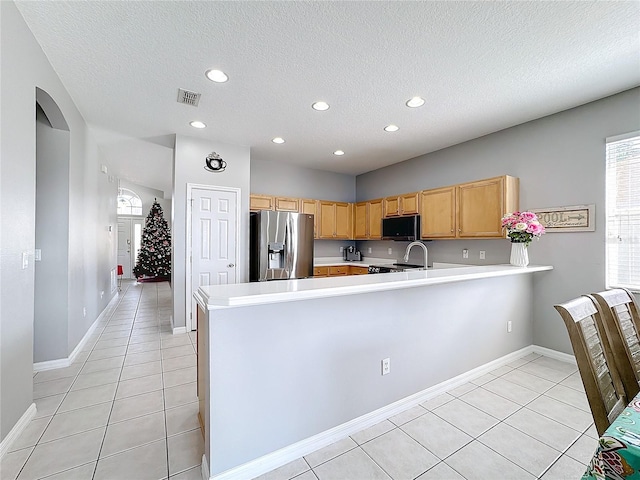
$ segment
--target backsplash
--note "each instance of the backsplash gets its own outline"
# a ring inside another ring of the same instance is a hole
[[[343,252],[340,252],[340,247],[356,246],[356,242],[347,240],[314,240],[314,258],[323,257],[341,257]]]
[[[441,240],[425,241],[424,243],[428,250],[428,262],[430,266],[434,262],[466,264],[473,265],[485,265],[509,263],[511,249],[509,240],[494,239],[490,240]],[[381,241],[356,241],[356,248],[362,252],[364,260],[367,257],[386,258],[398,260],[402,260],[407,246],[411,242]],[[409,263],[423,264],[423,250],[414,247],[410,253]],[[469,259],[463,259],[463,249],[469,250]],[[480,261],[480,251],[485,251],[485,259]],[[390,247],[391,254],[387,253]],[[531,249],[536,249],[534,244]],[[369,254],[368,248],[372,248]]]

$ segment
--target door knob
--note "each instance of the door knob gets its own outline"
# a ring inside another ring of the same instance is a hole
[[[228,267],[231,268],[235,266],[233,263],[228,264]]]

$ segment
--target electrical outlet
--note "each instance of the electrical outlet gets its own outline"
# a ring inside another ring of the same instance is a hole
[[[104,295],[104,291],[101,291],[100,294],[100,298],[102,299]]]
[[[368,249],[368,253],[371,254],[372,253],[372,249],[370,246]]]
[[[87,313],[86,307],[83,307],[83,317],[86,317],[86,313]]]
[[[392,248],[388,248],[388,254],[391,255],[392,255]]]
[[[35,249],[35,261],[41,261],[41,249]]]
[[[23,252],[22,255],[22,269],[27,269],[29,264],[28,261],[28,254],[27,252]]]
[[[462,254],[462,258],[464,259],[468,259],[469,257],[469,250],[467,249],[463,249]]]
[[[507,332],[510,333],[512,332],[512,321],[508,321],[507,324]]]
[[[340,254],[341,253],[343,253],[344,247],[340,246],[342,247],[339,247]]]
[[[482,261],[483,260],[486,258],[486,252],[484,251],[480,251],[479,253],[479,257]]]
[[[381,373],[382,375],[386,375],[390,373],[390,358],[384,358],[381,363],[382,367],[382,371]]]

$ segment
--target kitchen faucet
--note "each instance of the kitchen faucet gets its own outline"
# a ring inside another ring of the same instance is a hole
[[[427,267],[427,263],[428,253],[427,248],[423,243],[418,241],[414,241],[409,244],[406,249],[404,257],[404,262],[407,263],[409,259],[410,250],[411,250],[413,246],[420,246],[424,251],[424,266],[425,270]]]

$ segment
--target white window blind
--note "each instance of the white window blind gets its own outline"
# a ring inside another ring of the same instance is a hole
[[[638,131],[634,135],[608,141],[606,147],[606,229],[607,287],[625,287],[635,291],[640,291],[640,136]]]

